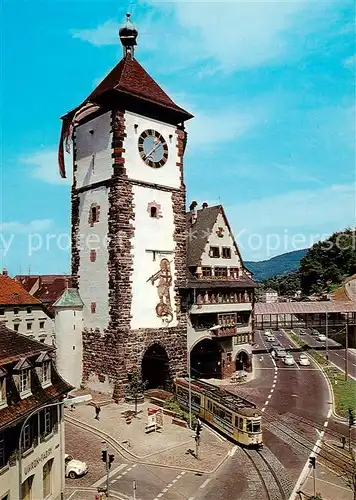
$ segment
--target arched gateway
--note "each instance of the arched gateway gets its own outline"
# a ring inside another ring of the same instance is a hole
[[[146,388],[149,389],[157,388],[168,389],[171,381],[171,377],[169,365],[169,359],[166,350],[159,343],[153,343],[146,351],[142,359],[142,381],[146,383]]]
[[[242,371],[240,370],[248,371],[248,372],[252,371],[251,361],[250,357],[246,351],[243,350],[239,352],[238,353],[236,357],[236,371]]]
[[[191,368],[191,373],[192,377],[201,378],[221,378],[221,355],[222,349],[218,341],[214,339],[203,339],[194,346],[190,352]]]

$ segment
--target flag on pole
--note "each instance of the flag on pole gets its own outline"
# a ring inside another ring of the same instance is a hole
[[[60,176],[63,178],[66,178],[65,164],[64,153],[64,146],[68,155],[71,151],[71,144],[73,131],[75,126],[77,126],[82,119],[99,110],[100,106],[88,102],[77,111],[74,115],[72,120],[64,119],[62,124],[62,128],[60,138],[58,152],[58,163]]]

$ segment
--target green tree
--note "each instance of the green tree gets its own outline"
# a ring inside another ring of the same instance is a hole
[[[145,389],[145,383],[142,382],[141,377],[138,371],[134,371],[134,372],[128,374],[128,385],[126,389],[126,395],[131,398],[134,399],[135,403],[135,417],[137,414],[137,408],[138,400],[139,396],[143,394],[143,392]]]

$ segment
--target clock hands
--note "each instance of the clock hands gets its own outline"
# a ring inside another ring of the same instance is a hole
[[[151,151],[143,157],[144,161],[145,161],[152,158],[153,153],[160,147],[162,146],[162,143],[159,142],[159,143],[155,145]]]

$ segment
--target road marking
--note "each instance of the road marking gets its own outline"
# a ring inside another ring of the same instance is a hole
[[[230,454],[231,457],[235,455],[233,454],[235,454],[237,450],[237,446],[235,445],[233,449],[231,451],[231,456]]]
[[[173,484],[171,483],[170,482],[167,486],[170,488]]]
[[[328,421],[325,421],[324,424],[325,429],[328,425]]]
[[[122,474],[122,475],[126,475],[127,473],[127,471],[124,471]]]
[[[159,493],[157,496],[157,498],[161,498],[163,495],[163,493]]]
[[[168,488],[166,488],[161,491],[164,493],[168,491]]]
[[[272,388],[270,392],[271,392],[271,395],[274,391],[274,388]]]
[[[109,472],[109,478],[113,476],[118,472],[126,467],[129,464],[123,463],[116,468]],[[105,475],[91,486],[92,488],[96,488],[106,481],[107,477],[106,475]]]
[[[120,479],[124,476],[120,475],[116,478],[119,479]]]
[[[114,479],[110,482],[113,483],[114,483],[118,480],[116,479]]]
[[[177,482],[179,480],[177,479],[173,479],[172,482],[173,484]]]
[[[313,448],[312,452],[308,458],[301,473],[289,498],[289,500],[294,499],[297,493],[301,486],[307,478],[309,474],[309,457],[312,456],[316,457],[321,448],[322,442],[325,433],[325,429],[324,431],[318,432],[318,438]],[[332,407],[330,407],[326,418],[326,422],[328,422],[332,414]]]
[[[271,399],[272,395],[273,394],[269,394],[268,397],[268,399]]]
[[[265,403],[265,405],[266,407],[269,403],[268,399]]]
[[[181,474],[182,475],[186,474],[187,471],[182,471]]]
[[[200,487],[200,489],[202,489],[206,487],[209,482],[210,482],[212,478],[208,478]]]
[[[320,481],[330,485],[334,486],[338,488],[343,489],[349,492],[350,492],[350,489],[348,488],[346,488],[342,486],[335,483],[330,482],[322,479],[321,478],[317,478],[317,481]],[[312,475],[310,475],[307,477],[312,477]],[[312,472],[310,473],[312,474]]]
[[[129,471],[130,471],[134,468],[132,467],[131,467],[126,470]]]
[[[275,382],[272,386],[272,388],[275,388],[276,387],[276,383]]]

